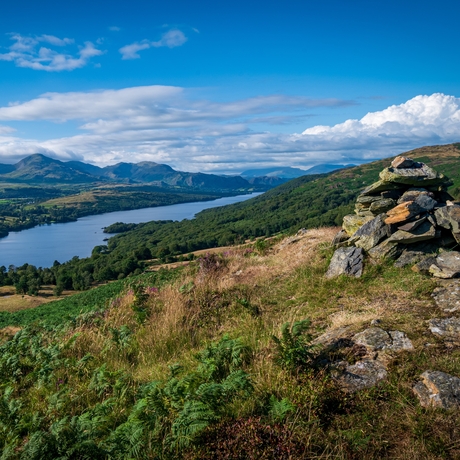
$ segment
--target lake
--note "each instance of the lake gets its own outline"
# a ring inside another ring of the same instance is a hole
[[[191,219],[202,210],[243,201],[260,195],[260,193],[249,194],[222,198],[210,201],[195,202],[109,213],[84,217],[74,222],[43,225],[19,232],[12,232],[6,237],[0,239],[0,265],[8,266],[13,265],[20,266],[27,263],[40,267],[50,267],[55,260],[63,263],[75,256],[82,258],[90,256],[93,248],[98,245],[105,244],[104,239],[113,236],[103,233],[103,228],[115,222],[139,223],[157,220],[176,220]]]

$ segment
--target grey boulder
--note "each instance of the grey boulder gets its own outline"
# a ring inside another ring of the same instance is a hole
[[[362,275],[364,254],[363,249],[354,247],[342,247],[336,250],[332,258],[327,272],[325,276],[328,278],[333,278],[343,274],[348,276],[359,277]]]

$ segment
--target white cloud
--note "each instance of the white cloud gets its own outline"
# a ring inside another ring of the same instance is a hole
[[[344,163],[359,162],[390,156],[419,146],[460,141],[460,99],[442,94],[415,97],[403,104],[368,114],[359,120],[348,120],[335,126],[314,126],[299,134],[269,132],[270,125],[266,123],[267,131],[254,131],[253,125],[265,121],[283,123],[313,114],[315,110],[349,105],[354,102],[334,99],[313,99],[280,95],[262,96],[226,102],[219,102],[196,99],[194,92],[177,87],[146,86],[117,90],[71,93],[48,93],[32,100],[0,107],[0,121],[58,121],[73,120],[79,122],[79,131],[69,137],[53,138],[41,142],[9,136],[10,131],[0,131],[0,159],[14,157],[18,159],[28,153],[43,152],[62,159],[77,158],[100,164],[110,164],[120,161],[140,161],[147,160],[165,163],[182,170],[199,171],[238,172],[253,166],[273,166],[288,165],[304,167],[326,162]]]
[[[74,39],[65,38],[61,39],[51,35],[43,35],[35,37],[29,37],[18,34],[12,34],[11,38],[14,42],[9,48],[9,52],[0,54],[0,60],[11,61],[18,67],[30,68],[36,70],[41,70],[50,72],[69,71],[86,66],[92,57],[102,55],[104,52],[96,48],[93,43],[88,41],[84,43],[84,46],[79,46],[77,52],[73,54],[62,52],[62,48],[74,43]],[[60,51],[40,45],[40,43],[46,43],[51,46],[58,47]]]
[[[141,42],[136,42],[129,45],[126,45],[119,49],[119,51],[122,55],[122,59],[124,60],[133,59],[137,59],[141,57],[138,53],[138,52],[145,49],[149,49],[151,46],[151,42],[145,40]]]
[[[156,42],[152,42],[152,46],[157,47],[165,47],[172,48],[180,46],[184,44],[188,40],[186,36],[185,36],[183,32],[177,29],[173,29],[163,34],[161,39]]]
[[[117,32],[121,31],[121,28],[117,26],[110,26],[109,29],[111,31]]]
[[[172,29],[162,35],[161,39],[157,41],[150,41],[145,39],[140,42],[135,42],[131,44],[124,46],[118,50],[122,55],[122,60],[137,59],[141,57],[137,52],[154,47],[156,48],[161,47],[165,47],[172,48],[176,47],[181,46],[188,40],[184,33],[177,29]]]

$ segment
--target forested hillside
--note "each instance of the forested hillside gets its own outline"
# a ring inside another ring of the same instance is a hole
[[[155,221],[128,227],[133,229],[111,238],[107,245],[94,248],[92,257],[84,259],[75,258],[65,264],[58,264],[44,271],[37,270],[33,267],[18,267],[15,272],[0,271],[0,284],[17,284],[22,277],[21,287],[26,293],[28,283],[34,288],[43,281],[45,275],[48,283],[57,284],[60,289],[87,289],[96,281],[104,281],[122,278],[134,273],[138,274],[146,266],[145,261],[149,260],[148,264],[175,261],[192,251],[240,243],[252,238],[271,236],[280,232],[293,233],[302,228],[313,228],[341,224],[343,216],[351,212],[357,195],[362,189],[376,180],[380,171],[390,163],[391,159],[386,159],[325,175],[311,175],[292,180],[253,199],[228,206],[206,210],[198,214],[195,219],[178,222],[166,221]],[[404,154],[413,158],[425,162],[451,178],[452,182],[449,192],[460,198],[460,144],[450,144],[445,146],[424,147]]]

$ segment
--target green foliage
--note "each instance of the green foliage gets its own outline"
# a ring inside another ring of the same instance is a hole
[[[280,366],[292,372],[296,372],[307,369],[312,363],[317,346],[311,344],[311,335],[307,333],[311,324],[310,320],[306,319],[305,320],[295,321],[291,328],[290,323],[286,323],[282,326],[281,333],[281,337],[271,336],[275,346],[275,362]]]
[[[154,272],[144,274],[125,280],[116,281],[60,300],[47,303],[33,309],[21,310],[13,313],[5,312],[0,312],[0,328],[8,326],[24,326],[39,322],[48,327],[53,328],[64,325],[70,321],[74,321],[77,316],[83,313],[94,311],[103,310],[109,306],[112,300],[118,296],[127,289],[129,285],[150,286],[160,286],[175,279],[181,271],[181,268],[173,270],[161,270]],[[145,319],[146,312],[140,313],[140,317]]]
[[[269,414],[275,422],[282,423],[290,413],[295,412],[296,408],[288,398],[283,398],[282,400],[278,400],[274,395],[271,395],[269,402]]]

